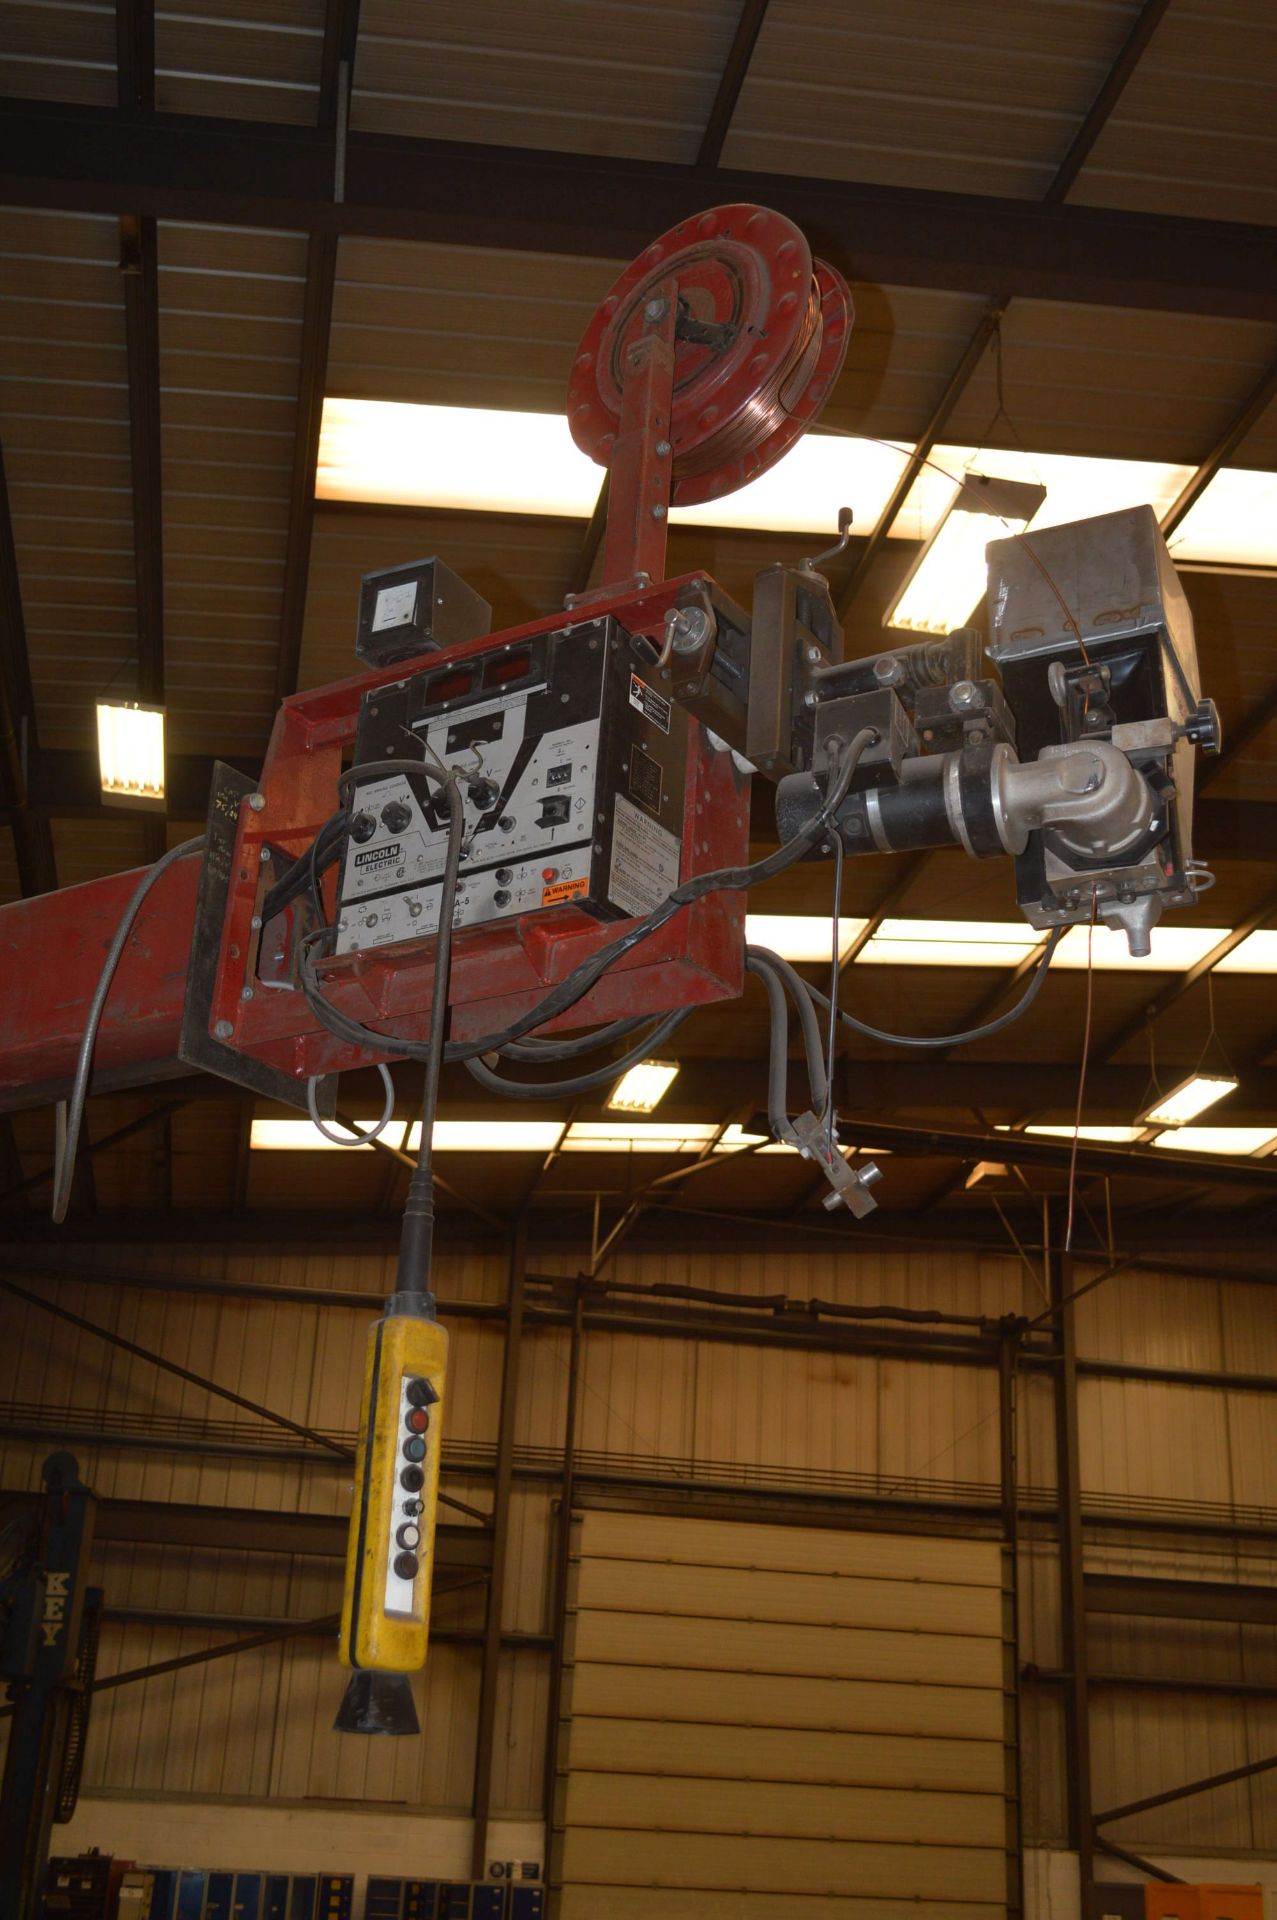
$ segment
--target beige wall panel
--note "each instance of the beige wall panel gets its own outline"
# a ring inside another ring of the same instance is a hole
[[[847,1533],[838,1529],[817,1529],[732,1521],[698,1520],[691,1535],[685,1527],[674,1532],[666,1518],[653,1515],[616,1513],[599,1510],[589,1514],[589,1552],[617,1560],[631,1559],[700,1567],[740,1567],[798,1573],[876,1577],[892,1581],[936,1581],[987,1587],[1001,1586],[1001,1551],[998,1543],[893,1533]]]
[[[1000,1782],[997,1795],[750,1781],[701,1780],[689,1773],[681,1777],[655,1778],[639,1773],[588,1772],[574,1766],[568,1781],[565,1817],[569,1829],[609,1827],[650,1831],[849,1841],[902,1842],[977,1847],[1000,1847],[1005,1839],[1005,1811]]]
[[[602,1913],[610,1920],[777,1920],[777,1894],[594,1885],[563,1888],[558,1911],[561,1920],[599,1920]],[[785,1920],[1000,1920],[1005,1911],[1002,1905],[845,1896],[840,1894],[800,1896],[786,1890],[783,1909]]]
[[[962,1738],[917,1740],[895,1735],[831,1732],[753,1724],[745,1740],[736,1727],[655,1720],[586,1717],[574,1699],[571,1749],[573,1766],[593,1771],[715,1779],[926,1789],[934,1792],[1003,1793],[1004,1759],[1002,1743]],[[751,1682],[744,1711],[757,1714]]]
[[[589,1557],[580,1562],[576,1599],[578,1608],[721,1619],[882,1629],[892,1631],[988,1636],[990,1611],[985,1589],[899,1580],[864,1580],[851,1575],[775,1572],[735,1567],[722,1568],[680,1565],[674,1579],[662,1565]]]
[[[781,1633],[768,1626],[739,1621],[676,1619],[618,1612],[578,1615],[575,1642],[577,1659],[752,1673],[827,1675],[831,1677],[945,1684],[960,1675],[967,1686],[976,1689],[1001,1685],[1001,1645],[996,1641],[938,1634],[896,1633],[840,1628],[787,1626]]]
[[[503,1811],[540,1818],[542,1801],[550,1672],[550,1651],[531,1648],[505,1649],[501,1656],[498,1678],[498,1712],[493,1765],[493,1805]],[[430,1736],[429,1724],[423,1722],[427,1740]]]
[[[591,1828],[569,1830],[564,1844],[564,1881],[716,1889],[773,1889],[778,1893],[838,1893],[853,1887],[860,1893],[914,1899],[932,1897],[997,1902],[1005,1893],[1005,1860],[1002,1850],[692,1834],[655,1834]]]
[[[584,1661],[579,1655],[570,1676],[572,1713],[641,1720],[648,1716],[681,1725],[703,1723],[727,1727],[762,1726],[894,1735],[1002,1741],[1002,1697],[986,1687],[900,1683],[752,1673],[746,1690],[735,1673],[632,1666],[619,1654],[613,1663]]]
[[[1228,1502],[1232,1496],[1225,1394],[1208,1389],[1144,1382],[1084,1378],[1079,1384],[1080,1477],[1083,1491],[1141,1498]]]
[[[679,1341],[655,1342],[635,1334],[589,1334],[580,1376],[578,1444],[582,1449],[634,1456],[685,1458],[702,1453],[693,1435],[696,1410],[702,1390],[699,1377],[704,1355],[695,1343]]]

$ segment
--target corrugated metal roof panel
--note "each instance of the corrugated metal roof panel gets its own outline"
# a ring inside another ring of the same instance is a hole
[[[174,750],[229,753],[262,751],[273,718],[307,246],[302,235],[163,224],[159,233],[161,394],[164,476],[165,639],[170,744]]]
[[[1258,323],[1017,299],[1001,321],[1005,408],[1013,420],[1015,440],[1009,442],[1006,421],[993,422],[997,406],[995,355],[987,352],[944,433],[947,442],[978,446],[991,430],[994,445],[1020,444],[1042,453],[1064,453],[1192,464],[1205,457],[1233,419],[1277,353],[1277,329]]]
[[[779,0],[769,8],[722,157],[726,166],[1033,199],[1043,195],[1138,12],[1133,0],[1100,0],[1100,4],[1063,3],[1016,13],[984,0],[872,0],[850,12],[832,0]]]
[[[440,0],[426,12],[408,0],[365,0],[350,113],[352,127],[378,132],[686,162],[695,158],[736,22],[735,0],[715,0],[691,9],[674,0],[608,0],[606,5],[585,6],[580,0],[545,0],[534,9],[503,6],[499,0]]]
[[[1267,0],[1180,0],[1167,11],[1122,95],[1070,197],[1074,202],[1247,222],[1272,223],[1277,217],[1277,134],[1272,111],[1272,77],[1277,59],[1277,21]]]
[[[87,747],[93,740],[92,699],[112,682],[132,693],[135,627],[128,397],[117,222],[108,218],[5,210],[0,216],[0,420],[39,733],[43,746]]]
[[[116,51],[116,10],[111,0],[72,0],[68,5],[56,0],[9,0],[0,11],[0,93],[14,96],[114,106],[117,100]]]
[[[156,9],[156,102],[160,111],[313,125],[316,116],[325,13],[324,0],[272,0],[265,10],[259,0],[219,0],[214,14],[193,7],[171,6]]]
[[[595,308],[625,263],[348,238],[340,245],[327,390],[346,397],[549,412],[562,411],[572,354]],[[852,290],[857,314],[845,368],[823,417],[827,425],[889,438],[910,437],[937,398],[981,311],[982,301],[967,295],[857,284]]]

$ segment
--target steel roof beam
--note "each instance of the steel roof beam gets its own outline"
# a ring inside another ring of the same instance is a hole
[[[329,353],[337,266],[337,238],[335,232],[310,232],[303,302],[297,404],[289,494],[289,516],[275,694],[277,703],[297,691],[313,536],[316,476]],[[316,132],[327,143],[330,189],[335,200],[342,197],[349,100],[358,32],[359,0],[327,0]]]
[[[394,237],[472,247],[629,259],[661,232],[724,194],[769,204],[801,224],[819,250],[856,279],[987,294],[992,286],[1015,296],[1266,320],[1277,320],[1277,287],[1254,269],[1275,236],[1262,226],[1066,204],[1061,205],[740,170],[724,171],[641,160],[353,133],[345,141],[344,199],[334,199],[332,140],[319,130],[194,116],[122,114],[98,107],[7,99],[0,101],[0,199],[7,205],[110,212],[137,211],[163,218]]]
[[[966,389],[989,344],[999,327],[1013,295],[1006,291],[991,297],[927,423],[839,598],[839,610],[845,614],[868,577],[895,520]],[[1043,205],[1061,205],[1068,195],[1169,4],[1169,0],[1147,0],[1043,196]]]
[[[727,55],[699,149],[697,163],[701,168],[713,168],[719,165],[722,151],[767,11],[769,0],[743,0],[732,42]]]

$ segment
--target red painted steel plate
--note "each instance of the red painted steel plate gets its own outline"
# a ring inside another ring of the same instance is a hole
[[[677,225],[650,246],[618,279],[585,330],[573,364],[566,408],[574,439],[597,463],[608,466],[619,427],[624,353],[642,333],[644,307],[653,290],[673,277],[693,323],[729,329],[730,339],[720,346],[691,338],[676,341],[671,437],[673,453],[672,505],[692,505],[720,497],[744,485],[777,462],[816,418],[843,364],[852,320],[851,295],[840,273],[812,257],[803,233],[785,215],[744,203],[721,207]]]

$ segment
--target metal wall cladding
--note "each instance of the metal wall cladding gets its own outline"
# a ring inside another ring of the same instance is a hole
[[[578,1664],[569,1679],[583,1774],[667,1779],[692,1754],[696,1777],[730,1782],[735,1749],[750,1749],[749,1779],[854,1785],[870,1746],[882,1763],[860,1786],[923,1795],[981,1792],[1002,1739],[999,1642],[979,1631],[990,1542],[701,1522],[681,1599],[670,1597],[671,1521],[591,1512],[587,1525],[618,1530],[581,1565]],[[799,1488],[992,1500],[998,1473],[996,1385],[987,1369],[589,1330],[584,1338],[576,1439],[584,1473],[640,1472],[665,1489],[685,1478]],[[352,1752],[329,1731],[340,1679],[329,1641],[302,1639],[102,1695],[87,1763],[95,1785],[152,1791],[355,1796],[458,1809],[468,1801],[479,1656],[475,1644],[436,1644],[421,1695],[433,1736],[420,1759]],[[66,1438],[102,1496],[345,1514],[350,1468],[338,1458],[285,1459],[302,1442],[9,1296],[0,1304],[0,1388],[9,1426],[29,1425],[40,1437],[4,1439],[0,1486],[34,1487],[43,1454]],[[144,1247],[101,1250],[91,1280],[15,1277],[80,1314],[311,1426],[348,1435],[357,1421],[364,1335],[393,1279],[391,1256]],[[1086,1531],[1088,1571],[1275,1584],[1270,1542],[1160,1537],[1111,1524],[1133,1506],[1173,1519],[1190,1501],[1224,1525],[1236,1507],[1271,1513],[1277,1501],[1272,1397],[1239,1390],[1082,1378],[1083,1508],[1110,1518]],[[1106,1685],[1105,1673],[1277,1683],[1271,1629],[1091,1614],[1096,1802],[1109,1805],[1272,1750],[1271,1705]],[[689,1284],[727,1293],[996,1316],[1041,1304],[1024,1266],[1009,1260],[856,1252],[852,1258],[621,1254],[609,1275],[640,1287]],[[1266,1290],[1248,1283],[1122,1273],[1078,1303],[1081,1351],[1156,1366],[1277,1372],[1277,1332]],[[310,1557],[111,1546],[101,1554],[109,1604],[135,1611],[306,1621],[329,1616],[339,1603],[339,1564]],[[530,1319],[524,1329],[503,1622],[534,1636],[551,1627],[556,1485],[568,1390],[569,1329]],[[501,1320],[452,1315],[446,1492],[486,1508],[504,1358]],[[497,1723],[497,1805],[536,1809],[544,1746],[549,1654],[535,1646],[504,1650]],[[1274,1784],[1268,1778],[1122,1824],[1132,1844],[1274,1845]],[[1025,1695],[1027,1831],[1045,1842],[1062,1837],[1063,1800],[1058,1695],[1044,1684]],[[1022,1658],[1050,1671],[1062,1665],[1054,1533],[1025,1520],[1019,1569]],[[1027,1506],[1052,1504],[1055,1448],[1052,1377],[1034,1369],[1019,1377],[1018,1468]],[[112,1622],[103,1641],[103,1671],[119,1671],[227,1639],[227,1630]],[[442,1255],[435,1281],[442,1302],[483,1308],[505,1299],[508,1263],[502,1253]],[[480,1587],[437,1598],[435,1627],[470,1633],[482,1624]],[[163,1292],[170,1275],[201,1284],[306,1290],[304,1298]],[[87,1432],[128,1426],[190,1441],[189,1452],[121,1445]],[[280,1458],[215,1453],[201,1436],[279,1447]],[[670,1840],[669,1898],[689,1875],[685,1835]],[[534,1248],[533,1272],[574,1271],[575,1257]],[[685,1890],[699,1915],[718,1897],[699,1883]],[[898,1846],[882,1832],[835,1847]]]
[[[161,223],[158,235],[165,584],[165,659],[170,748],[198,752],[261,752],[272,725],[297,400],[307,247],[302,235]]]
[[[666,1913],[671,1895],[696,1890],[699,1913],[726,1899],[787,1895],[797,1912],[855,1912],[848,1893],[910,1900],[928,1917],[931,1903],[961,1898],[1000,1912],[1006,1884],[1003,1734],[1002,1553],[997,1543],[834,1532],[700,1519],[663,1519],[590,1510],[583,1516],[570,1603],[568,1725],[556,1810],[555,1880],[563,1885],[563,1912],[582,1914],[619,1894],[626,1914]],[[898,1709],[887,1741],[874,1736],[889,1697]],[[953,1694],[967,1695],[959,1729],[953,1726]],[[888,1590],[895,1587],[895,1626],[886,1627]],[[634,1668],[646,1669],[643,1688],[633,1689]]]
[[[40,743],[49,747],[94,747],[93,696],[113,681],[131,696],[136,623],[127,370],[118,222],[110,218],[5,209],[0,217],[0,422]]]
[[[941,0],[872,0],[850,16],[832,0],[788,0],[769,9],[724,151],[725,166],[1033,199],[1043,195],[1129,30],[1135,8],[1128,0],[1103,0],[1100,5],[1067,4],[1010,17],[991,0],[970,0],[957,8]]]
[[[494,0],[441,0],[426,11],[405,0],[371,0],[363,8],[351,106],[351,125],[360,130],[681,162],[694,160],[736,24],[737,7],[725,0],[690,9],[673,0],[607,0],[603,5],[585,5],[582,0],[544,0],[534,8],[506,8]]]

